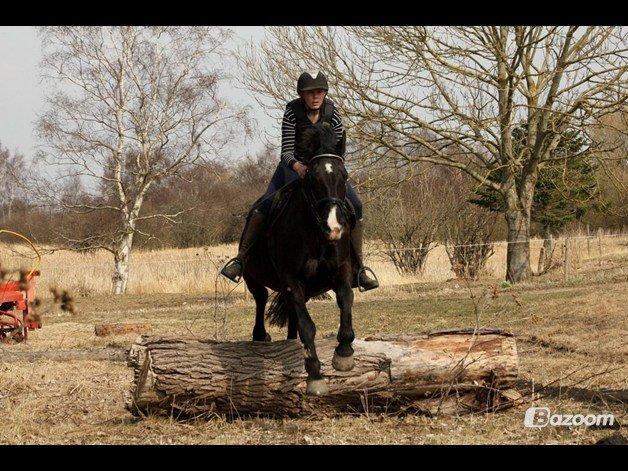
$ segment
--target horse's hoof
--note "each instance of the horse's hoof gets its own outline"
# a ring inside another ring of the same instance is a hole
[[[267,342],[271,342],[271,336],[267,333],[264,334],[266,335],[262,338],[256,338],[255,334],[254,336],[253,334],[253,341],[260,341]]]
[[[353,355],[346,357],[339,356],[338,354],[334,353],[332,360],[332,365],[336,371],[349,371],[353,369],[355,364]]]
[[[316,380],[307,380],[307,386],[306,393],[309,395],[320,396],[324,396],[329,393],[329,389],[327,384],[324,379],[318,379]]]

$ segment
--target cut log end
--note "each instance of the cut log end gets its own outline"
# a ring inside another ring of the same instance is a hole
[[[251,414],[266,414],[276,416],[293,416],[301,414],[376,411],[414,410],[434,415],[494,410],[508,405],[516,394],[512,387],[517,377],[518,361],[515,340],[511,334],[496,330],[478,332],[458,330],[394,338],[382,337],[354,341],[354,367],[349,371],[338,371],[331,365],[336,343],[335,339],[322,339],[316,342],[322,372],[330,392],[324,396],[308,395],[301,342],[294,340],[271,342],[221,342],[152,336],[140,336],[129,351],[128,364],[134,371],[134,380],[126,398],[126,408],[135,414],[154,413],[193,415],[209,413],[244,415]]]

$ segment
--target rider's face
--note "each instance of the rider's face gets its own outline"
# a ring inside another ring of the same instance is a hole
[[[324,89],[317,89],[313,90],[307,90],[300,93],[305,103],[308,108],[314,110],[318,110],[321,106],[327,93]]]

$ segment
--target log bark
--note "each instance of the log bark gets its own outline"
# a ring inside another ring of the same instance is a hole
[[[331,361],[337,342],[332,338],[317,340],[316,346],[322,365],[321,370],[329,385],[330,394],[321,398],[305,395],[306,385],[302,344],[297,340],[269,342],[219,342],[208,340],[172,338],[157,336],[140,336],[129,351],[128,364],[134,371],[134,379],[130,391],[126,395],[126,409],[137,415],[149,413],[187,416],[211,413],[236,415],[263,414],[282,416],[322,413],[415,410],[432,414],[455,414],[504,407],[509,402],[499,392],[510,388],[517,378],[518,360],[514,336],[506,332],[487,329],[475,333],[471,329],[443,331],[404,337],[373,337],[354,341],[355,368],[347,372],[335,371]]]

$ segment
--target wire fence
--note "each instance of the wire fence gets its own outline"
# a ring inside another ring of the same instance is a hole
[[[548,240],[552,240],[556,241],[562,239],[588,239],[592,240],[597,238],[597,235],[585,235],[581,236],[563,236],[551,238],[532,238],[527,240],[509,241],[495,241],[483,243],[467,244],[444,244],[436,241],[431,247],[435,247],[439,246],[449,248],[473,247],[486,246],[490,245],[495,246],[523,243],[540,242],[544,242]],[[380,249],[377,251],[371,251],[371,253],[380,251],[383,252],[398,252],[415,250],[426,249],[427,245],[422,247],[412,247],[396,248],[392,247],[390,248]],[[605,235],[601,235],[602,238],[609,237],[628,237],[628,234],[609,234]]]
[[[583,235],[579,236],[563,236],[552,238],[532,238],[528,240],[510,241],[496,241],[483,243],[469,244],[449,244],[438,242],[429,245],[429,249],[433,249],[437,247],[452,248],[487,246],[501,246],[520,243],[538,243],[550,240],[558,241],[564,239],[585,239],[594,240],[600,238],[604,239],[609,238],[615,238],[628,237],[628,234],[619,233],[617,234]],[[169,264],[211,262],[215,263],[217,259],[226,258],[230,258],[226,255],[218,255],[214,257],[177,258],[150,260],[133,259],[130,263],[134,266],[143,265],[150,265]],[[409,251],[424,250],[428,249],[428,246],[416,246],[399,248],[391,247],[381,248],[364,251],[365,256],[379,255],[393,253]],[[110,267],[112,262],[102,262],[92,263],[80,263],[63,266],[50,266],[46,267],[46,271],[62,270],[67,268]]]
[[[538,243],[550,240],[556,241],[560,239],[588,239],[593,240],[599,238],[628,237],[628,234],[603,234],[599,235],[566,236],[549,239],[537,238],[527,240],[511,241],[498,241],[475,244],[447,244],[439,242],[430,245],[430,248],[443,247],[450,248],[473,247],[488,246],[486,245],[499,246],[530,242]],[[196,257],[192,258],[177,258],[158,260],[133,260],[133,265],[154,265],[164,263],[204,262],[216,261],[216,257]],[[379,254],[394,253],[415,250],[425,250],[427,246],[417,247],[387,248],[383,249],[365,250],[364,253],[366,256]],[[99,263],[78,264],[64,265],[46,268],[47,270],[54,269],[103,266],[110,266],[111,264],[107,262],[97,262]],[[225,255],[220,257],[227,257]]]

